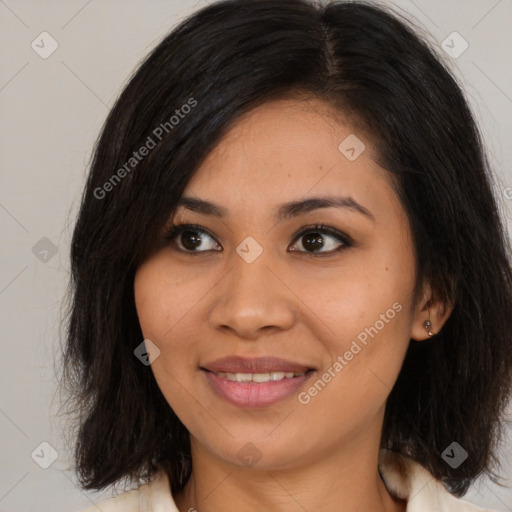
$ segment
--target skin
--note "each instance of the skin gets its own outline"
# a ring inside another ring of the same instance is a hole
[[[390,495],[378,473],[377,461],[386,399],[398,375],[410,340],[429,338],[422,323],[430,317],[435,333],[441,328],[451,310],[433,301],[427,282],[416,302],[413,295],[416,273],[413,243],[408,219],[391,184],[389,173],[375,164],[371,140],[360,130],[356,135],[367,147],[354,162],[347,159],[337,147],[354,129],[321,100],[284,99],[266,103],[240,118],[198,169],[183,194],[209,200],[229,210],[224,219],[179,208],[173,221],[198,224],[213,234],[198,232],[203,241],[195,256],[185,252],[183,235],[155,251],[138,269],[134,282],[136,306],[143,335],[157,345],[161,353],[152,363],[152,371],[163,394],[190,433],[194,472],[182,492],[174,497],[180,512],[247,511],[308,511],[339,512],[341,502],[345,511],[405,511],[406,503]],[[267,407],[251,410],[232,405],[213,392],[199,366],[226,355],[256,356],[271,355],[315,367],[320,377],[367,327],[373,326],[397,302],[402,308],[307,405],[299,402],[297,394]],[[322,208],[277,222],[274,211],[284,202],[325,195],[350,196],[370,211],[374,221],[353,208]],[[331,256],[316,256],[306,241],[307,233],[298,238],[294,235],[302,228],[321,222],[352,237],[354,246],[335,252],[342,243],[327,233],[321,233],[324,245],[319,251]],[[247,236],[253,237],[264,250],[254,262],[248,264],[235,250]],[[251,468],[236,455],[249,442],[261,457]]]

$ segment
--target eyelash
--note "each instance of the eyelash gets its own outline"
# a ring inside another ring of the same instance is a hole
[[[294,240],[298,240],[307,233],[314,233],[327,234],[335,238],[342,243],[338,248],[327,252],[317,252],[298,250],[294,250],[290,252],[306,254],[312,257],[325,257],[333,255],[354,246],[354,241],[346,234],[322,224],[316,224],[314,225],[305,227],[300,232],[295,235]],[[165,233],[164,237],[165,241],[171,243],[179,235],[186,231],[191,231],[198,234],[205,233],[218,243],[210,233],[199,225],[195,224],[178,223],[172,225],[165,229]],[[185,250],[175,247],[177,251],[195,256],[199,254],[211,252],[211,250],[203,251],[195,251]]]

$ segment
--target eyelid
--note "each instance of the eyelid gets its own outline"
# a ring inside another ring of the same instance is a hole
[[[187,223],[181,223],[177,222],[179,223],[171,224],[169,227],[165,228],[164,240],[169,243],[173,241],[178,235],[187,230],[200,232],[205,233],[214,240],[218,244],[220,245],[215,236],[207,229],[197,224]],[[193,255],[204,254],[212,251],[187,251],[177,248],[176,250],[183,253]],[[221,252],[220,250],[215,252]]]
[[[354,240],[347,234],[322,223],[318,223],[303,227],[294,234],[292,240],[292,245],[294,245],[296,240],[305,234],[317,231],[326,234],[335,238],[343,244],[339,248],[326,252],[294,250],[290,251],[301,255],[322,257],[336,254],[343,250],[351,247],[355,245]],[[214,240],[219,246],[220,244],[214,235],[207,229],[197,224],[185,223],[176,223],[166,228],[164,237],[167,242],[173,241],[178,235],[187,230],[201,232],[206,234]],[[211,253],[211,250],[201,251],[187,251],[178,248],[177,250],[182,253],[194,255]],[[218,253],[223,251],[214,251]]]

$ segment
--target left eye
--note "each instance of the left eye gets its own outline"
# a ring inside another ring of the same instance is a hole
[[[321,225],[317,225],[303,230],[297,235],[296,240],[299,240],[301,246],[307,250],[304,251],[292,249],[292,252],[305,252],[313,254],[330,254],[352,246],[352,240],[346,235],[331,228]],[[325,243],[325,239],[331,239],[331,242]],[[320,249],[327,249],[321,252]]]
[[[308,253],[313,256],[320,255],[328,255],[347,248],[353,245],[352,239],[348,235],[323,225],[315,225],[303,229],[294,239],[300,242],[302,249],[292,248],[290,252],[297,252]],[[176,224],[166,229],[164,237],[167,242],[172,242],[175,250],[190,254],[194,254],[206,252],[213,250],[219,252],[223,250],[220,245],[211,234],[200,226],[191,224]],[[209,246],[204,244],[203,235],[211,240]],[[203,250],[195,250],[201,248]]]

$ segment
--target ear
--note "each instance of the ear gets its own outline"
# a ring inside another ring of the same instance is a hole
[[[434,335],[440,332],[440,331],[453,310],[454,305],[445,303],[435,298],[431,285],[428,283],[424,283],[422,291],[421,298],[416,306],[411,334],[411,338],[418,341],[427,339],[431,337],[424,324],[426,320],[430,320],[431,324],[430,330]]]

